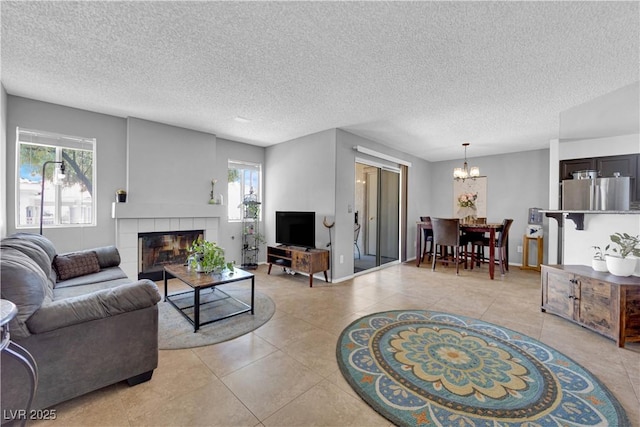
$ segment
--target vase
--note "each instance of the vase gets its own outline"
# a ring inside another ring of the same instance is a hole
[[[629,257],[624,258],[608,255],[606,255],[606,265],[609,272],[614,275],[623,277],[627,277],[633,274],[636,268],[637,259]]]
[[[463,224],[475,224],[476,218],[477,218],[476,211],[475,207],[465,206],[459,208],[458,213],[459,218],[460,217],[462,225]]]
[[[608,271],[607,267],[606,260],[602,259],[594,259],[596,258],[592,259],[592,268],[596,271],[602,272],[606,272]]]

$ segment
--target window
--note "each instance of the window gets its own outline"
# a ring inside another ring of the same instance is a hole
[[[242,211],[241,206],[246,196],[255,195],[256,201],[261,201],[261,165],[257,164],[230,160],[228,163],[228,221],[240,221],[242,218]]]
[[[16,228],[40,227],[40,206],[43,205],[42,222],[44,227],[95,225],[95,148],[96,139],[91,139],[53,134],[39,131],[17,128],[16,159]],[[64,174],[61,173],[61,163],[45,163],[48,162],[64,162]],[[41,194],[44,187],[43,198]]]

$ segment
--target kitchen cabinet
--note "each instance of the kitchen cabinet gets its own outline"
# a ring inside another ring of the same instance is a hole
[[[541,279],[542,303],[541,307],[542,311],[554,314],[581,325],[616,341],[618,347],[624,347],[625,342],[640,342],[640,278],[635,276],[627,277],[620,277],[605,273],[597,272],[590,267],[578,265],[543,265]]]
[[[588,158],[586,159],[576,159],[564,160],[560,162],[560,181],[567,179],[573,179],[572,173],[577,171],[584,170],[595,170],[596,166],[595,158]]]
[[[596,170],[600,172],[600,177],[609,177],[614,176],[614,173],[620,173],[620,176],[627,176],[631,177],[630,187],[631,193],[631,201],[640,201],[640,186],[638,183],[638,177],[640,170],[640,154],[630,154],[624,155],[564,160],[560,161],[560,181],[573,178],[572,173],[581,170]]]

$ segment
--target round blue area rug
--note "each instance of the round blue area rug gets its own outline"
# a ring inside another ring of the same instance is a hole
[[[625,412],[613,395],[593,375],[561,353],[529,337],[506,328],[472,318],[431,311],[412,310],[381,312],[364,317],[354,322],[342,332],[337,345],[337,359],[342,373],[354,390],[373,408],[396,425],[415,426],[623,426],[629,425]]]

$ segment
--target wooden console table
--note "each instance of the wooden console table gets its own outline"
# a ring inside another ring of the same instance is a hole
[[[324,272],[325,281],[328,282],[327,272],[329,268],[329,251],[322,249],[308,249],[299,247],[280,245],[282,246],[269,246],[267,249],[267,261],[269,264],[268,273],[269,275],[273,264],[293,270],[309,274],[309,286],[312,287],[313,281],[313,274],[319,272]]]
[[[640,277],[621,277],[593,270],[591,267],[579,265],[543,265],[541,279],[542,303],[541,307],[542,311],[552,313],[574,322],[614,340],[619,347],[624,347],[625,342],[640,342]]]

